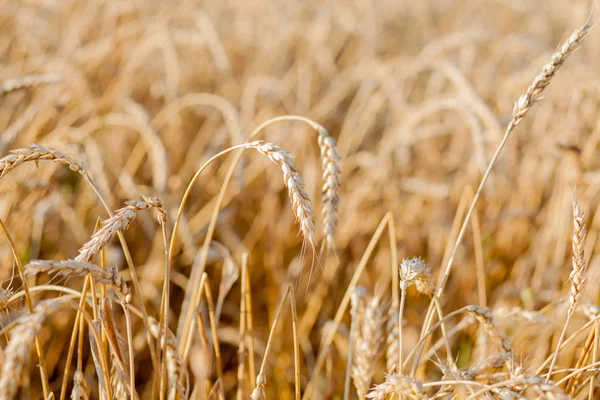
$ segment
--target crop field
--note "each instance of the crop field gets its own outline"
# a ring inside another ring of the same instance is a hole
[[[206,1],[108,0],[0,0],[0,400],[101,400],[274,399],[292,400],[409,399],[600,399],[600,32],[598,27],[600,0],[305,0]]]

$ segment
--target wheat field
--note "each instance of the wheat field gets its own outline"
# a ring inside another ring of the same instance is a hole
[[[13,399],[295,399],[600,399],[600,36],[595,24],[600,1],[543,0],[307,1],[3,0],[0,9],[0,400]]]

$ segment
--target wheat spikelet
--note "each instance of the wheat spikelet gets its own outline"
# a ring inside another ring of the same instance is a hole
[[[293,162],[293,155],[287,151],[282,149],[276,144],[271,142],[255,141],[245,146],[248,148],[254,148],[262,154],[268,156],[270,160],[279,165],[283,170],[285,186],[288,188],[288,192],[296,218],[300,225],[303,236],[313,246],[315,242],[314,235],[314,217],[310,198],[304,189],[304,182],[300,176],[300,172]]]
[[[395,395],[413,400],[418,400],[427,399],[427,397],[424,393],[423,386],[419,381],[404,375],[399,375],[387,374],[385,382],[374,387],[366,397],[371,399],[384,400],[390,396]]]
[[[62,152],[56,149],[42,146],[35,144],[30,144],[30,148],[23,148],[10,151],[10,154],[0,159],[0,178],[4,176],[11,171],[23,163],[32,161],[37,162],[41,160],[50,160],[62,164],[68,165],[70,169],[85,175],[85,172],[82,166],[72,158],[63,154]]]
[[[379,296],[374,296],[364,303],[364,307],[361,312],[359,311],[356,316],[356,322],[358,334],[354,342],[353,357],[353,361],[351,371],[351,375],[358,394],[361,399],[367,395],[378,359],[381,353],[381,346],[383,342],[384,311],[381,305],[381,300]]]
[[[131,293],[123,278],[119,276],[117,269],[103,269],[92,263],[75,260],[56,261],[52,260],[35,260],[24,267],[26,276],[31,276],[40,273],[48,273],[63,277],[79,277],[91,274],[97,282],[111,285],[115,287],[120,297],[126,302],[131,301]]]
[[[0,379],[0,400],[6,400],[14,398],[18,390],[25,365],[29,359],[30,347],[41,330],[44,322],[48,314],[58,309],[60,300],[49,300],[38,303],[33,314],[23,316],[17,321],[17,325],[12,332],[11,339],[8,343],[5,349],[5,356],[2,367]]]
[[[572,262],[573,268],[570,277],[572,282],[570,290],[570,308],[573,309],[575,308],[580,296],[584,289],[587,278],[585,277],[586,261],[584,249],[587,232],[585,224],[585,214],[581,209],[578,201],[573,199],[573,224],[572,247]]]
[[[578,45],[593,26],[589,24],[586,24],[575,30],[567,40],[552,56],[549,62],[545,64],[539,74],[535,77],[533,82],[515,103],[513,110],[513,119],[512,124],[515,126],[519,124],[530,109],[536,102],[542,99],[541,95],[543,91],[550,82],[555,73],[562,65],[571,53],[576,50]]]
[[[62,76],[58,74],[50,73],[45,74],[35,75],[30,75],[18,78],[9,79],[4,81],[0,83],[0,95],[5,95],[11,92],[24,89],[33,89],[39,86],[49,84],[60,82],[62,80]]]
[[[126,206],[118,210],[115,215],[104,221],[102,228],[95,232],[87,243],[85,243],[79,251],[79,255],[74,260],[88,262],[105,246],[114,238],[118,231],[126,230],[135,217],[137,211],[145,209],[154,208],[158,211],[160,224],[166,220],[166,215],[161,202],[158,198],[143,196],[143,201],[134,200],[126,202]]]
[[[421,259],[416,257],[409,259],[405,259],[401,262],[400,269],[400,278],[401,280],[400,285],[402,290],[405,290],[412,285],[414,285],[419,293],[429,296],[432,296],[435,288],[433,282],[431,272],[429,266]]]
[[[332,250],[335,247],[334,238],[337,227],[337,213],[339,201],[340,175],[340,157],[337,148],[336,141],[328,134],[326,129],[319,126],[318,133],[319,131],[318,142],[321,154],[322,170],[322,179],[323,183],[321,195],[323,206],[322,214],[324,221],[324,233],[327,244]]]

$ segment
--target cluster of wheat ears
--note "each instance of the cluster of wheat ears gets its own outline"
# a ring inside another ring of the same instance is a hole
[[[592,17],[569,34],[575,21],[586,21],[589,3],[540,7],[524,2],[421,2],[239,2],[71,1],[0,1],[0,266],[0,399],[364,399],[594,399],[600,396],[600,261],[598,253],[600,180],[600,93],[594,61],[600,58]],[[522,27],[524,19],[531,21],[532,32]]]

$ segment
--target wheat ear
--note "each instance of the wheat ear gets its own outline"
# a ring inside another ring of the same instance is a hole
[[[58,74],[50,73],[45,74],[32,75],[16,78],[6,80],[0,83],[0,95],[5,95],[11,92],[24,89],[33,89],[39,86],[60,82],[62,80],[62,76]]]
[[[553,55],[534,79],[532,83],[516,102],[513,109],[513,125],[517,126],[526,114],[534,104],[542,99],[541,95],[543,91],[548,85],[558,69],[561,67],[571,53],[577,49],[579,44],[593,26],[589,24],[585,24],[574,31],[571,35]]]
[[[289,152],[280,148],[278,144],[270,142],[256,141],[247,144],[247,148],[252,148],[265,155],[272,161],[280,166],[284,175],[284,182],[290,198],[296,218],[300,226],[301,231],[304,237],[313,247],[315,242],[314,235],[314,217],[310,198],[304,189],[304,182],[300,176],[300,172],[293,162],[293,155]]]
[[[383,400],[395,395],[401,398],[403,397],[414,400],[428,399],[424,393],[423,385],[418,381],[405,375],[396,375],[388,374],[384,383],[375,386],[366,397],[370,399]]]
[[[546,382],[549,382],[563,341],[566,334],[567,328],[578,303],[580,295],[584,289],[587,278],[585,276],[586,261],[584,252],[585,242],[587,234],[587,230],[585,226],[585,214],[581,209],[578,201],[574,198],[573,203],[573,226],[572,243],[572,271],[570,275],[571,283],[569,302],[569,307],[565,323],[557,344],[546,378]]]
[[[60,164],[68,165],[71,170],[85,174],[83,167],[71,157],[64,155],[60,150],[31,143],[29,148],[24,148],[12,150],[11,149],[10,154],[0,159],[0,177],[4,177],[8,173],[23,163],[32,161],[36,163],[41,160],[50,160]]]
[[[151,317],[148,319],[150,332],[154,337],[158,339],[161,346],[164,346],[166,341],[166,349],[167,371],[169,383],[169,398],[176,398],[175,393],[178,393],[182,398],[186,398],[187,389],[179,383],[183,380],[187,380],[187,371],[184,363],[177,351],[178,344],[175,335],[169,330],[165,336],[163,329],[163,327],[159,325],[158,321]]]
[[[361,315],[357,315],[358,330],[358,334],[355,340],[353,365],[351,372],[354,384],[360,399],[364,399],[368,392],[378,359],[381,354],[381,349],[384,339],[383,335],[384,317],[384,311],[382,306],[380,297],[376,295],[365,302],[364,309]]]
[[[0,399],[6,400],[15,398],[19,387],[25,364],[28,362],[31,344],[35,342],[35,337],[39,334],[46,318],[50,313],[58,309],[60,301],[56,300],[49,300],[38,303],[35,308],[34,313],[22,316],[17,322],[17,326],[13,329],[11,338],[4,350],[5,354],[0,379]]]
[[[158,211],[159,217],[159,222],[163,223],[166,219],[166,215],[161,202],[158,198],[153,197],[143,196],[143,201],[134,200],[126,202],[126,206],[118,210],[115,215],[104,221],[101,229],[94,233],[89,241],[85,243],[79,251],[79,255],[74,259],[77,261],[89,262],[100,250],[110,242],[119,231],[126,230],[136,216],[137,211],[147,209],[154,208]]]
[[[318,131],[318,142],[321,154],[322,170],[322,185],[321,197],[323,205],[322,215],[324,222],[324,233],[327,244],[330,249],[335,249],[334,237],[337,229],[337,213],[339,201],[340,179],[340,156],[337,147],[336,141],[330,136],[325,128],[319,126]]]
[[[24,267],[25,275],[30,276],[40,273],[48,273],[63,277],[82,277],[88,274],[92,275],[97,282],[112,285],[116,289],[121,299],[128,303],[131,299],[131,293],[123,278],[119,276],[116,268],[108,269],[103,269],[92,263],[74,260],[57,261],[51,260],[35,260]]]

